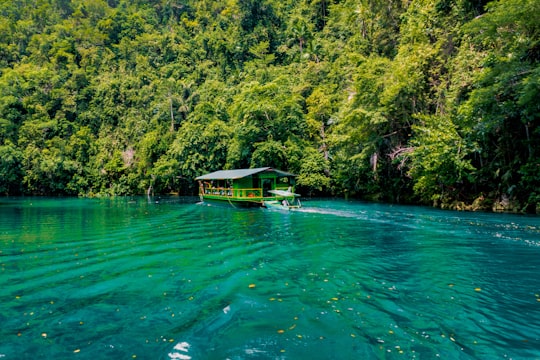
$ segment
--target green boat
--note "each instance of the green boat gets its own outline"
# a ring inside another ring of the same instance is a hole
[[[287,172],[268,167],[261,167],[263,168],[222,170],[200,176],[195,179],[199,181],[199,195],[202,203],[215,203],[228,204],[234,207],[264,207],[283,210],[290,210],[298,208],[301,206],[299,195],[294,193],[295,179],[295,175]]]

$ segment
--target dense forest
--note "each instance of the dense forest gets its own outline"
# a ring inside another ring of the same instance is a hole
[[[428,204],[444,208],[540,212],[540,0],[527,0],[243,0],[0,0],[0,194],[103,196],[154,193],[196,194],[195,176],[218,169],[270,166],[296,173],[299,191],[308,196],[333,195],[391,202]]]

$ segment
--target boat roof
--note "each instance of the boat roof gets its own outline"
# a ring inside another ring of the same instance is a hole
[[[272,167],[260,167],[262,168],[244,169],[221,170],[200,176],[195,179],[198,180],[213,180],[236,179],[242,178],[264,172],[271,172],[275,173],[279,176],[294,176],[296,175],[287,172],[271,168]]]

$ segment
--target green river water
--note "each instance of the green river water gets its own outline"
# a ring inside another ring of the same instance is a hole
[[[0,198],[0,359],[456,359],[540,359],[540,217],[516,215],[450,212],[421,207],[395,206],[340,200],[305,200],[302,211],[287,212],[258,209],[241,210],[197,204],[198,198],[152,197],[104,199],[36,198]]]

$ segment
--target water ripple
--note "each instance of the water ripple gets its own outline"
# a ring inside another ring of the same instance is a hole
[[[536,217],[446,212],[431,209],[340,201],[306,201],[304,210],[289,213],[197,206],[194,199],[169,198],[157,199],[31,199],[4,201],[0,207],[0,283],[2,287],[0,355],[16,359],[22,351],[35,357],[64,358],[76,355],[81,358],[152,358],[173,359],[226,358],[237,359],[260,358],[354,358],[538,358],[540,345],[540,281],[538,277],[540,220]]]

